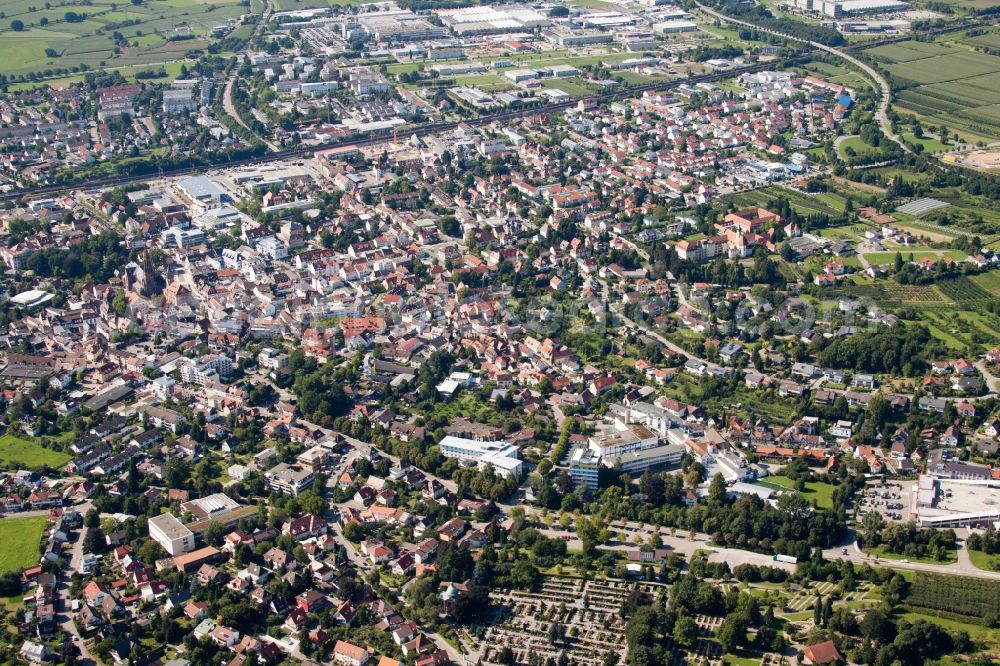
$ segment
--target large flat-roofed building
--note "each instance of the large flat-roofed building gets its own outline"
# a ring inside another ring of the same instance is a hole
[[[542,31],[542,37],[548,41],[564,47],[584,46],[603,43],[609,43],[614,41],[614,35],[609,32],[603,32],[595,30],[570,30],[562,28],[555,28]]]
[[[911,7],[911,3],[898,0],[791,0],[788,4],[797,9],[815,12],[836,18],[847,16],[856,16],[870,14],[878,14],[904,11]]]
[[[225,195],[224,191],[208,178],[204,176],[194,176],[179,180],[176,185],[183,193],[191,199],[206,204],[219,204]]]
[[[148,529],[150,537],[164,548],[172,556],[182,555],[195,549],[195,535],[172,514],[164,513],[148,520]]]
[[[696,23],[685,20],[668,20],[653,24],[652,29],[659,34],[675,34],[689,32],[697,32],[699,28]]]
[[[311,487],[314,481],[313,471],[292,466],[285,463],[281,463],[264,473],[269,488],[281,493],[296,496]]]
[[[358,15],[358,21],[378,42],[397,42],[401,43],[421,40],[440,39],[448,36],[446,28],[431,24],[428,20],[407,10],[396,10],[387,12],[375,12]]]
[[[516,446],[503,441],[479,441],[452,436],[446,436],[439,443],[440,450],[444,456],[458,459],[467,462],[474,462],[482,469],[488,466],[493,468],[499,475],[520,477],[523,465],[519,457],[519,452]]]
[[[617,419],[610,427],[606,427],[589,438],[588,442],[590,449],[607,459],[617,458],[625,454],[655,447],[658,442],[658,435],[647,427],[636,423],[627,423]]]
[[[213,547],[207,546],[200,549],[175,557],[173,563],[177,570],[182,573],[186,573],[195,569],[203,564],[213,561],[220,555],[220,551]]]
[[[916,485],[911,488],[910,511],[921,527],[946,528],[971,527],[984,528],[1000,519],[1000,480],[989,479],[981,480],[942,478],[928,474],[920,476]]]
[[[552,25],[551,20],[537,11],[528,7],[516,6],[493,7],[489,6],[477,6],[452,9],[443,9],[435,12],[443,24],[447,26],[457,35],[464,36],[519,32],[529,32],[533,29]]]
[[[634,475],[640,474],[648,469],[672,466],[680,463],[685,452],[685,446],[674,444],[666,444],[641,450],[634,451],[623,454],[612,460],[610,466],[619,465],[624,472]]]
[[[180,505],[182,510],[191,514],[193,520],[210,520],[222,517],[240,507],[241,505],[223,493],[216,493],[205,497],[185,502]]]
[[[588,438],[587,446],[574,451],[570,460],[570,475],[576,485],[597,490],[600,468],[618,468],[631,475],[641,474],[646,470],[672,466],[681,462],[686,450],[685,445],[681,442],[671,440],[661,445],[661,435],[646,425],[630,421],[633,414],[630,408],[623,405],[613,405],[616,417],[612,423],[606,424],[596,433]],[[664,432],[671,426],[671,419],[665,411],[652,405],[637,403],[636,415]]]

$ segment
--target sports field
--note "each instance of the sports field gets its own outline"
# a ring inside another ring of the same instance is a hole
[[[39,544],[48,521],[44,517],[14,518],[0,518],[0,573],[15,571],[39,563]]]
[[[105,68],[168,63],[186,59],[192,52],[199,53],[213,42],[212,31],[217,26],[238,26],[240,17],[252,11],[238,0],[143,0],[140,5],[109,0],[67,0],[46,10],[41,3],[25,0],[10,0],[2,3],[4,18],[0,20],[0,73],[10,77],[32,74],[46,78],[79,71],[82,65],[90,70]]]
[[[10,469],[25,468],[36,468],[47,467],[58,468],[64,465],[70,460],[70,456],[63,453],[46,448],[35,442],[7,434],[0,437],[0,465]]]

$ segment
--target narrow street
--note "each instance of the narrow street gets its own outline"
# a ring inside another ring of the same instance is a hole
[[[83,543],[90,528],[83,526],[78,531],[76,540],[72,544],[70,559],[68,569],[61,572],[56,592],[58,597],[57,608],[57,620],[62,630],[68,633],[80,652],[77,662],[80,666],[94,666],[97,662],[92,656],[77,628],[73,618],[70,591],[70,579],[73,574],[79,571],[83,553]],[[84,516],[93,507],[88,501],[76,508]]]

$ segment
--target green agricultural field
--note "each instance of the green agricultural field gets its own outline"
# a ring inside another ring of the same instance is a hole
[[[886,281],[879,285],[886,301],[904,304],[945,304],[946,300],[939,291],[932,286],[924,285],[904,285]]]
[[[994,48],[1000,48],[1000,32],[990,32],[985,34],[971,37],[966,36],[961,39],[963,43],[981,47]]]
[[[953,279],[941,281],[937,283],[938,289],[947,297],[957,303],[977,303],[992,300],[992,296],[988,291],[983,289],[973,281],[965,277],[959,277]]]
[[[586,97],[595,93],[594,88],[579,77],[567,77],[569,78],[551,79],[547,79],[542,82],[542,86],[546,88],[560,90],[576,98]]]
[[[837,215],[843,212],[845,199],[837,193],[833,192],[810,196],[801,192],[774,185],[765,188],[738,193],[730,198],[737,207],[766,207],[768,202],[784,197],[801,214],[807,215],[817,213],[832,215]]]
[[[66,454],[48,449],[35,442],[7,434],[0,437],[0,464],[9,468],[17,468],[21,467],[34,468],[46,467],[59,468],[66,464],[71,458]]]
[[[896,87],[895,104],[900,110],[915,114],[926,125],[943,123],[951,133],[957,133],[968,141],[986,140],[1000,137],[1000,57],[972,50],[972,47],[995,48],[988,45],[1000,39],[1000,33],[994,32],[968,39],[961,33],[946,34],[934,42],[906,42],[870,49],[867,53],[879,60],[892,75]],[[935,142],[924,146],[926,151],[941,150]]]
[[[0,573],[15,572],[21,569],[39,563],[39,545],[48,521],[44,517],[16,518],[0,518]]]
[[[1000,338],[1000,318],[993,314],[975,309],[979,302],[967,302],[953,305],[942,303],[926,303],[914,304],[919,312],[917,320],[926,325],[931,334],[953,350],[962,354],[980,353],[996,345]]]
[[[952,52],[950,48],[933,43],[919,42],[904,42],[904,43],[882,46],[870,49],[869,53],[881,61],[891,63],[902,63],[925,59],[934,56],[947,55]]]
[[[969,279],[978,286],[996,296],[1000,296],[1000,270],[992,270],[987,272],[973,276]]]
[[[42,9],[40,3],[16,1],[3,4],[5,16],[0,23],[0,73],[12,78],[33,74],[45,78],[54,78],[85,66],[89,70],[160,64],[184,59],[189,51],[202,52],[212,41],[212,28],[237,20],[251,10],[239,0],[145,0],[139,5],[109,0],[66,0],[51,9]],[[15,20],[25,25],[22,31],[14,31]],[[116,44],[114,33],[120,34],[125,42]],[[260,2],[254,2],[254,11],[260,12]]]
[[[956,52],[946,55],[934,56],[913,61],[898,63],[888,68],[894,77],[921,84],[928,84],[974,77],[1000,71],[1000,58],[977,53]]]
[[[973,621],[982,621],[1000,606],[1000,581],[979,579],[965,576],[921,573],[916,576],[907,593],[904,602],[908,607],[919,609],[923,612],[940,612],[962,616]]]
[[[833,509],[833,504],[832,495],[834,490],[834,486],[829,484],[814,482],[806,482],[805,489],[801,493],[804,498],[811,502],[815,501],[817,506],[822,509]],[[770,476],[757,482],[758,485],[778,490],[795,490],[795,483],[792,479],[782,476]]]

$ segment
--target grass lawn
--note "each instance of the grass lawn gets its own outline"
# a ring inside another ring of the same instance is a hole
[[[922,145],[924,151],[929,153],[945,151],[953,147],[943,144],[940,140],[932,138],[924,137],[919,139],[911,133],[903,134],[904,140],[915,145]]]
[[[855,155],[863,155],[869,152],[875,152],[877,148],[866,143],[858,136],[851,136],[840,142],[838,148],[839,155],[843,158],[847,158],[852,156],[847,152],[849,147]]]
[[[20,438],[9,434],[0,437],[0,463],[10,468],[26,467],[31,468],[37,468],[46,466],[54,468],[59,468],[68,462],[71,457],[63,453],[47,449],[32,441]]]
[[[15,571],[39,563],[39,544],[47,523],[46,517],[31,517],[29,518],[7,518],[0,520],[0,573]]]
[[[796,622],[805,621],[813,618],[814,614],[810,611],[806,611],[802,612],[797,612],[784,614],[782,617],[791,622]]]
[[[1000,555],[993,555],[980,551],[968,549],[970,559],[974,566],[980,569],[988,571],[1000,571]]]
[[[864,255],[865,259],[870,263],[874,265],[887,265],[892,264],[895,260],[896,252],[873,252]],[[927,251],[905,251],[901,248],[899,252],[905,261],[909,261],[911,254],[914,261],[918,261],[922,259],[929,258],[936,260],[940,258],[935,252]]]
[[[902,554],[892,553],[880,547],[875,549],[866,549],[866,552],[880,559],[894,560],[898,561],[907,560],[910,562],[931,564],[946,565],[957,561],[957,556],[955,551],[948,551],[948,559],[943,561],[930,557],[915,557]]]
[[[805,489],[801,494],[811,502],[815,500],[817,506],[822,509],[833,509],[832,497],[834,486],[828,484],[816,482],[806,482]],[[790,478],[782,476],[769,476],[756,484],[775,489],[789,489],[794,490],[795,486],[795,482]]]
[[[733,666],[759,666],[761,662],[761,657],[749,657],[730,655],[728,654],[722,659],[722,663]]]
[[[947,346],[952,349],[963,353],[967,348],[966,344],[948,332],[934,325],[928,324],[928,330],[932,336],[943,342]]]

